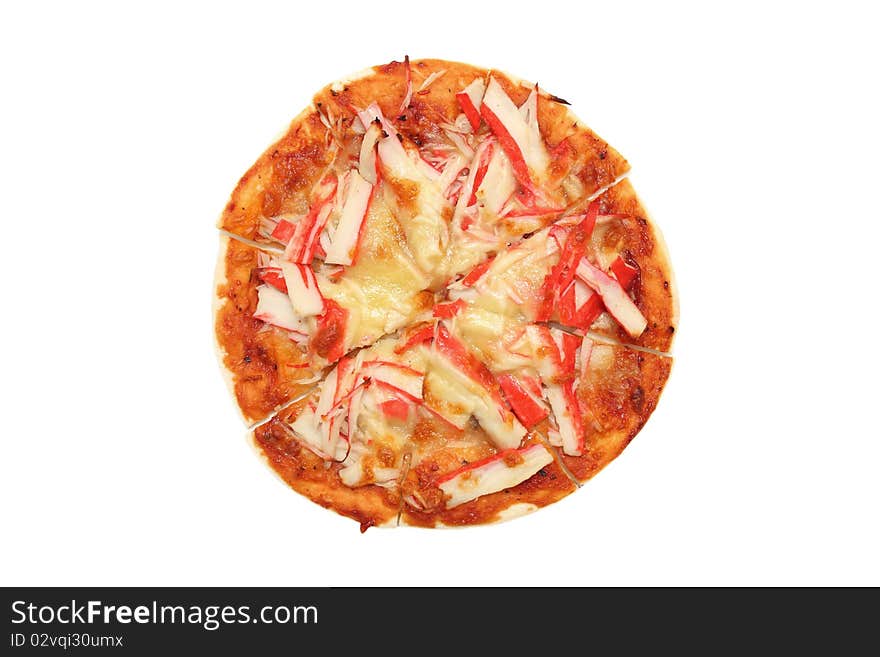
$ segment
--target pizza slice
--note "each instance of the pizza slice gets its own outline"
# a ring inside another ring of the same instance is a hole
[[[265,461],[287,485],[300,494],[321,506],[358,522],[363,532],[370,527],[392,527],[397,526],[400,503],[399,488],[395,485],[384,485],[372,484],[355,487],[345,484],[339,475],[340,466],[334,463],[328,467],[328,463],[324,458],[308,448],[296,435],[290,427],[296,422],[297,416],[306,402],[300,400],[267,422],[258,426],[252,433],[252,441],[258,452]]]
[[[517,324],[517,320],[500,315],[487,321],[488,310],[469,322],[488,328],[482,339],[466,328],[468,321],[442,320],[415,331],[409,341],[419,343],[426,359],[422,402],[434,415],[412,434],[408,471],[401,484],[402,506],[401,523],[428,527],[486,523],[514,517],[558,500],[574,490],[574,482],[585,481],[620,453],[650,417],[668,376],[672,359],[612,343],[599,342],[543,324]],[[488,353],[500,354],[500,349],[478,349],[497,331],[499,344],[512,334],[520,334],[516,346],[503,357],[488,357]],[[464,309],[455,318],[467,316]]]
[[[401,519],[402,524],[432,527],[480,524],[509,519],[556,501],[574,490],[552,451],[539,435],[526,428],[511,409],[498,382],[487,365],[479,359],[441,321],[416,333],[425,359],[423,403],[429,414],[413,433],[410,445],[410,467],[401,489],[403,500]]]
[[[619,342],[648,348],[670,354],[678,321],[678,302],[673,274],[667,249],[659,228],[649,218],[629,180],[624,180],[604,191],[596,200],[597,218],[587,251],[588,268],[579,267],[575,274],[575,280],[585,283],[594,293],[588,301],[586,318],[576,323],[585,311],[584,306],[571,303],[577,297],[578,283],[573,290],[564,290],[559,297],[560,307],[556,319],[562,323],[574,313],[575,319],[567,322],[582,331],[600,307],[600,315],[588,326],[591,332]],[[612,277],[626,290],[645,321],[644,330],[639,334],[622,321],[617,313],[626,313],[625,308],[614,305],[614,291],[607,291],[608,280],[594,269]]]
[[[292,222],[307,215],[315,201],[312,192],[331,169],[337,155],[337,144],[328,138],[328,131],[316,109],[310,106],[294,118],[285,134],[259,157],[242,177],[233,191],[218,221],[217,228],[242,238],[264,244],[285,245],[291,236],[284,233]]]
[[[565,216],[494,257],[486,260],[447,288],[449,302],[467,307],[471,317],[480,310],[516,318],[523,322],[554,323],[582,335],[586,333],[666,353],[670,350],[677,320],[677,309],[671,272],[661,238],[643,212],[628,181],[624,180],[610,188],[588,205],[584,212]],[[448,314],[457,306],[440,306]]]
[[[421,400],[424,363],[419,348],[396,354],[399,341],[394,337],[387,337],[340,360],[316,389],[304,399],[290,406],[254,431],[255,443],[273,468],[291,487],[319,504],[358,521],[362,527],[396,525],[400,502],[400,483],[408,469],[407,445],[421,414]]]
[[[571,395],[569,404],[557,404],[560,412],[545,429],[550,443],[558,447],[563,463],[578,482],[583,483],[617,457],[643,427],[655,409],[672,368],[673,360],[669,357],[587,337],[579,344],[576,356],[576,371]]]
[[[442,324],[427,323],[385,338],[342,359],[311,393],[254,430],[254,441],[271,466],[296,490],[320,504],[359,521],[362,527],[396,525],[399,510],[405,523],[427,526],[483,523],[505,519],[549,503],[574,490],[551,449],[538,435],[527,432],[511,411],[486,366],[476,361]]]
[[[264,153],[239,183],[220,219],[219,227],[240,237],[285,248],[287,259],[306,265],[316,258],[328,264],[346,265],[357,256],[358,241],[364,230],[363,211],[378,198],[387,203],[398,221],[399,233],[433,290],[479,263],[486,255],[553,221],[567,208],[599,193],[629,170],[625,160],[572,115],[562,99],[502,73],[439,60],[404,61],[378,67],[329,86],[316,95],[311,106],[293,121],[285,136]]]
[[[534,310],[540,307],[546,279],[565,261],[574,230],[596,219],[597,203],[586,217],[567,218],[499,255],[482,270],[473,272],[450,288],[450,298],[434,307],[434,315],[442,318],[450,333],[484,363],[500,386],[505,401],[525,428],[536,430],[568,457],[576,457],[578,479],[583,475],[582,457],[592,453],[597,469],[616,455],[643,425],[653,410],[668,376],[672,360],[644,347],[624,345],[605,337],[598,331],[588,333],[543,320]],[[638,313],[638,305],[629,297],[629,305]],[[606,450],[603,443],[617,447],[618,451]],[[557,304],[550,318],[556,317]],[[588,256],[577,254],[585,262]],[[592,250],[585,246],[580,253]]]
[[[501,73],[449,62],[422,60],[411,63],[407,60],[376,68],[362,76],[330,86],[315,96],[314,105],[327,115],[338,143],[357,143],[362,132],[361,148],[379,138],[378,160],[388,186],[392,188],[411,248],[427,261],[422,263],[434,272],[436,285],[468,271],[491,254],[554,221],[569,207],[599,193],[629,170],[626,161],[570,113],[562,100],[538,88]],[[429,216],[444,222],[422,226]]]
[[[453,319],[443,322],[458,344],[468,344],[470,352],[487,364],[486,379],[495,381],[500,394],[499,405],[506,405],[518,420],[521,431],[558,449],[558,457],[577,482],[585,481],[618,455],[644,425],[655,408],[671,369],[672,359],[654,352],[588,336],[581,336],[544,323],[532,323],[473,304],[460,309]]]
[[[595,337],[578,335],[545,323],[535,323],[470,303],[462,306],[451,320],[443,320],[450,334],[483,363],[500,388],[502,399],[526,430],[534,430],[568,456],[588,459],[575,461],[573,472],[582,480],[586,468],[595,471],[616,455],[642,427],[654,409],[670,371],[672,358]],[[591,457],[597,463],[596,467],[578,464],[588,463]],[[619,449],[612,454],[606,449],[608,445]]]
[[[500,200],[505,202],[520,185],[523,199],[538,188],[566,205],[593,194],[613,183],[629,169],[625,159],[570,112],[565,101],[532,84],[496,70],[488,70],[461,63],[430,59],[412,61],[406,60],[368,69],[348,79],[330,85],[314,96],[314,109],[325,114],[326,122],[336,130],[340,141],[345,142],[348,127],[359,128],[355,112],[374,104],[404,138],[418,147],[423,158],[442,173],[458,154],[472,161],[476,149],[488,139],[494,140],[505,155],[517,185],[511,185],[504,170],[488,174],[498,181],[506,181],[501,189],[510,191]]]

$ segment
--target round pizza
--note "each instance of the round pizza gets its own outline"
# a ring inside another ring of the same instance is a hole
[[[627,160],[581,122],[561,98],[511,75],[455,62],[405,59],[369,69],[325,87],[243,176],[223,211],[215,296],[215,333],[223,370],[258,451],[289,486],[319,504],[358,521],[362,527],[409,525],[432,527],[481,524],[510,518],[552,503],[575,490],[618,455],[651,416],[669,374],[677,308],[671,269],[662,239],[627,180]]]

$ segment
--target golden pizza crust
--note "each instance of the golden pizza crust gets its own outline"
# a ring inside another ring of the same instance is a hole
[[[327,131],[316,110],[310,106],[293,119],[286,133],[263,153],[239,181],[218,222],[218,228],[247,239],[263,242],[269,241],[257,234],[261,218],[289,213],[304,213],[308,207],[308,194],[335,154],[327,148]]]
[[[632,339],[606,312],[591,331],[625,343],[670,353],[678,321],[678,303],[673,274],[666,245],[658,228],[649,218],[629,180],[623,180],[606,190],[596,199],[600,206],[600,215],[621,215],[609,221],[608,226],[597,226],[593,237],[602,242],[602,246],[620,255],[626,261],[637,264],[639,275],[631,291],[638,307],[648,321],[647,328],[641,336]]]
[[[257,302],[257,282],[252,278],[259,252],[256,248],[221,234],[219,252],[214,284],[215,341],[225,378],[232,391],[243,418],[250,424],[259,422],[315,385],[318,373],[307,367],[296,367],[307,363],[306,356],[284,331],[253,318]]]
[[[495,523],[550,504],[573,492],[576,488],[560,466],[552,448],[536,433],[528,434],[522,444],[522,448],[541,443],[554,457],[553,461],[516,486],[482,496],[450,509],[445,508],[445,495],[437,486],[437,480],[465,465],[499,453],[483,429],[470,425],[460,434],[434,423],[429,429],[415,432],[413,439],[414,458],[413,463],[402,483],[402,503],[400,521],[402,525],[426,527],[451,527],[467,525]],[[414,503],[414,499],[421,501],[419,507]],[[417,459],[414,454],[420,451],[421,455]]]
[[[583,407],[587,409],[584,419],[586,430],[586,450],[583,456],[576,457],[561,455],[564,465],[580,483],[588,480],[619,455],[646,423],[654,410],[671,371],[673,362],[671,358],[630,348],[618,344],[596,342],[593,349],[608,349],[613,355],[613,362],[607,370],[592,371],[586,379],[581,379],[577,393]]]
[[[497,70],[491,71],[461,63],[427,59],[411,61],[413,92],[410,107],[400,111],[406,88],[406,68],[403,62],[393,62],[375,67],[328,85],[316,94],[312,103],[293,120],[284,136],[266,150],[241,179],[220,217],[218,227],[233,234],[260,242],[269,241],[258,230],[261,219],[286,214],[302,214],[308,209],[308,194],[335,157],[336,142],[357,143],[354,108],[361,109],[376,101],[385,115],[393,120],[400,133],[417,145],[444,137],[439,123],[452,123],[461,111],[454,95],[477,77],[485,78],[491,73],[516,104],[522,104],[533,86]],[[551,151],[566,139],[565,171],[555,172],[560,177],[571,172],[580,183],[576,193],[586,198],[611,185],[629,170],[629,165],[621,155],[588,128],[561,102],[543,90],[538,101],[538,116],[543,138]],[[443,71],[442,75],[420,92],[419,87],[433,74]],[[342,149],[341,155],[357,156]],[[567,200],[573,204],[580,199],[572,197]]]
[[[292,422],[302,409],[304,402],[296,402],[267,422],[256,427],[253,432],[253,443],[268,464],[290,487],[314,502],[339,514],[356,520],[364,532],[368,527],[396,526],[400,504],[400,496],[396,489],[370,485],[351,488],[345,485],[338,476],[339,464],[326,465],[325,461],[306,448],[283,428],[284,423]]]
[[[483,496],[453,508],[430,512],[420,511],[408,505],[403,506],[399,523],[403,526],[434,527],[455,527],[502,522],[522,515],[553,503],[577,489],[555,460],[525,481],[514,487]]]

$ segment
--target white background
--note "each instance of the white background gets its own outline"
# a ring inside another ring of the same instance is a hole
[[[732,3],[728,9],[665,3],[483,3],[446,0],[440,3],[145,3],[139,8],[118,3],[5,4],[0,12],[2,243],[2,413],[0,585],[880,585],[877,272],[878,180],[877,20],[862,3]],[[497,526],[454,531],[368,530],[320,508],[284,487],[251,452],[214,357],[210,303],[218,239],[213,225],[238,178],[323,84],[366,66],[401,58],[406,53],[506,69],[569,100],[578,114],[631,161],[633,181],[667,239],[678,279],[682,308],[675,367],[657,412],[627,451],[577,494],[530,516]]]

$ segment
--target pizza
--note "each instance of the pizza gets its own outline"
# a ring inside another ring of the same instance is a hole
[[[289,486],[315,502],[367,527],[404,525],[434,527],[483,524],[515,517],[552,503],[574,491],[617,456],[646,423],[657,404],[671,368],[671,349],[677,322],[677,300],[666,247],[627,178],[628,161],[578,119],[563,99],[503,72],[448,61],[407,59],[372,68],[325,87],[241,178],[219,219],[221,245],[214,294],[215,337],[224,373],[258,452]]]

